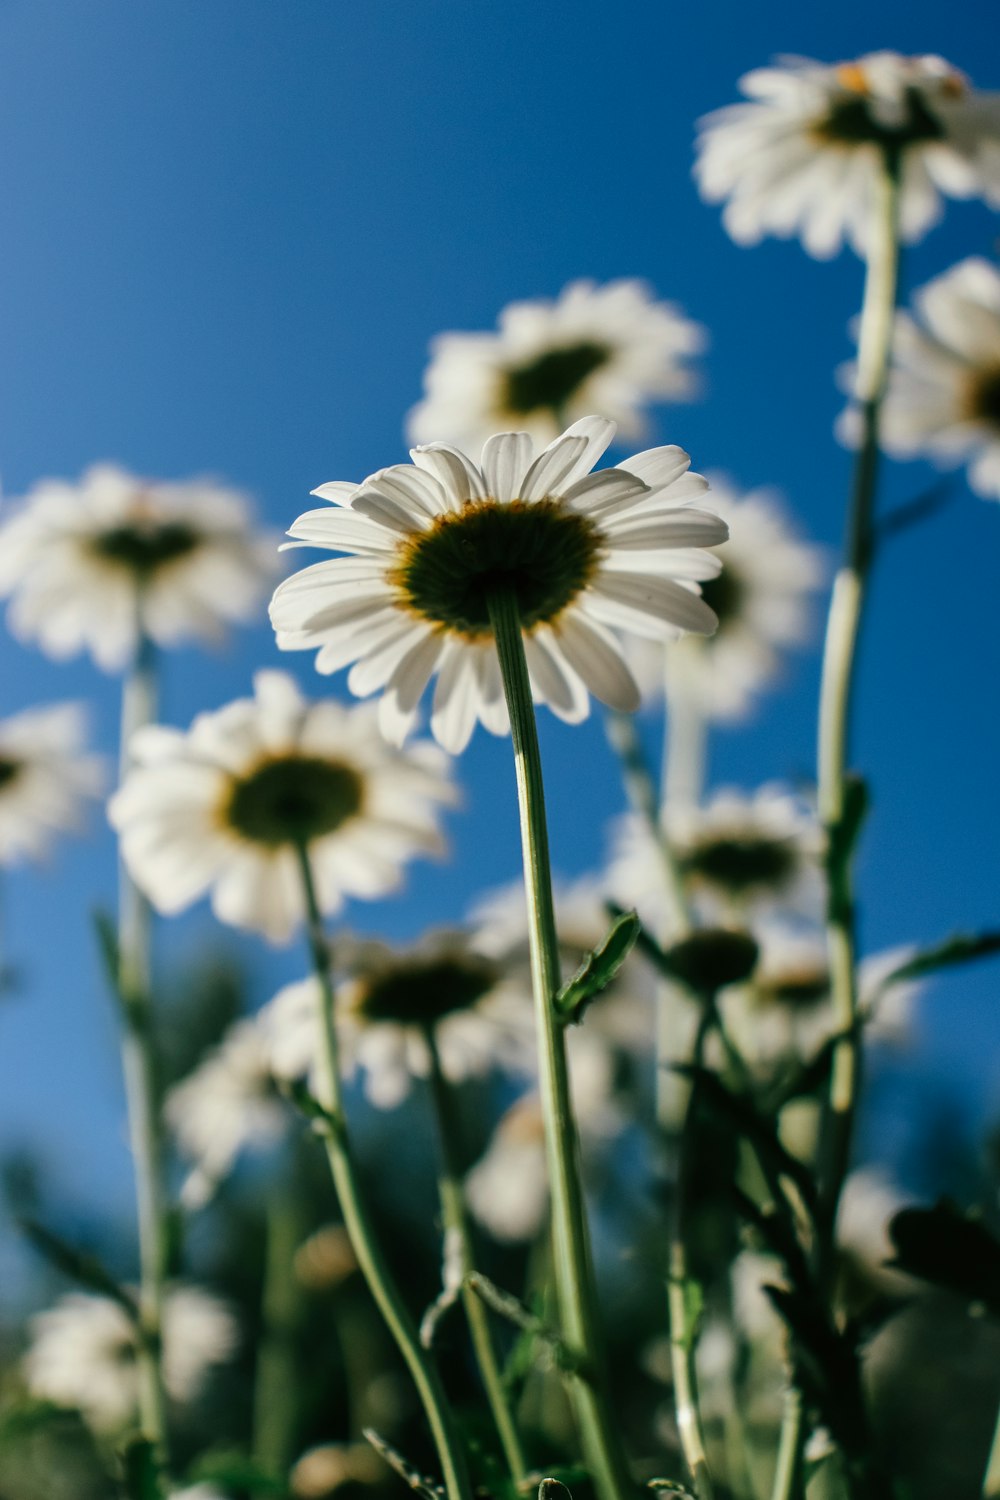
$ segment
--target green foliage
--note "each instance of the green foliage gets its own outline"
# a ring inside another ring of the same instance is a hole
[[[634,910],[618,916],[601,943],[587,954],[576,972],[559,991],[554,1002],[556,1012],[563,1024],[579,1024],[591,1002],[611,984],[635,943],[640,930],[639,920]]]

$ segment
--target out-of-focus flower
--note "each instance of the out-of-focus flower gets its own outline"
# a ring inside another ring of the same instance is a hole
[[[725,522],[688,502],[708,489],[703,477],[689,473],[689,456],[676,446],[649,450],[617,468],[590,473],[612,439],[615,424],[596,416],[579,420],[537,456],[527,433],[501,433],[487,439],[479,467],[457,449],[439,442],[412,450],[413,465],[397,465],[372,475],[359,485],[334,481],[313,492],[333,504],[300,517],[288,532],[298,543],[353,555],[309,566],[278,585],[270,613],[281,649],[318,649],[317,670],[331,673],[353,662],[347,687],[358,696],[380,691],[379,720],[386,737],[400,744],[415,722],[420,698],[437,673],[431,725],[438,742],[456,754],[466,745],[477,720],[495,734],[509,729],[489,602],[502,593],[517,600],[533,697],[571,724],[587,717],[590,693],[617,708],[634,709],[640,698],[611,626],[661,638],[682,629],[710,634],[716,617],[698,595],[698,581],[718,574],[720,560],[706,549],[726,539]]]
[[[287,942],[305,916],[297,849],[307,847],[321,910],[327,915],[339,909],[345,897],[377,898],[399,887],[404,862],[416,856],[443,852],[438,822],[441,807],[455,801],[445,756],[426,741],[399,752],[387,746],[377,730],[374,709],[326,701],[309,705],[288,675],[271,671],[255,676],[255,695],[196,718],[187,733],[154,725],[137,732],[130,745],[135,767],[109,805],[110,820],[121,835],[123,857],[134,879],[160,912],[175,915],[211,889],[213,910],[220,921],[262,932],[271,942]]]
[[[169,1500],[229,1500],[228,1496],[212,1484],[204,1482],[170,1492]]]
[[[866,1166],[853,1170],[845,1181],[838,1208],[836,1231],[838,1246],[874,1284],[886,1292],[912,1291],[918,1285],[913,1278],[887,1264],[895,1255],[895,1248],[889,1234],[889,1224],[895,1215],[912,1204],[903,1191],[880,1167]]]
[[[627,437],[638,437],[644,429],[644,408],[656,401],[689,397],[694,379],[686,361],[705,347],[704,329],[685,318],[674,304],[656,301],[649,287],[637,280],[624,279],[601,286],[585,280],[569,284],[555,301],[540,300],[511,303],[500,314],[497,333],[443,333],[432,340],[432,359],[424,375],[425,399],[408,414],[408,436],[417,444],[441,438],[474,449],[495,432],[508,427],[524,429],[538,442],[550,442],[566,423],[593,411],[614,421]]]
[[[84,801],[99,796],[104,778],[101,758],[85,753],[86,713],[81,704],[61,703],[27,710],[0,722],[0,865],[12,865],[25,858],[37,859],[45,854],[56,835],[80,828]]]
[[[360,1491],[367,1487],[378,1488],[386,1475],[383,1462],[368,1443],[332,1443],[317,1446],[302,1454],[293,1467],[290,1477],[291,1492],[299,1500],[326,1500],[348,1485],[354,1494],[356,1486]]]
[[[121,1305],[110,1298],[72,1292],[30,1321],[30,1345],[24,1360],[25,1377],[32,1394],[61,1406],[77,1409],[94,1430],[105,1434],[120,1431],[135,1419],[138,1396],[137,1340],[135,1325]],[[167,1291],[163,1325],[163,1379],[168,1396],[178,1404],[189,1404],[200,1396],[211,1367],[226,1362],[236,1347],[239,1329],[229,1308],[215,1296],[194,1286],[176,1286]]]
[[[746,74],[739,85],[750,101],[720,109],[701,120],[695,174],[703,197],[710,202],[727,201],[722,220],[734,241],[753,245],[769,234],[784,238],[799,235],[808,253],[821,259],[835,254],[845,239],[862,255],[868,243],[876,182],[887,153],[899,155],[901,175],[901,236],[913,242],[941,218],[941,194],[962,199],[978,195],[1000,207],[1000,94],[973,91],[964,76],[938,56],[905,57],[885,50],[832,66],[794,57]]]
[[[45,652],[59,660],[87,650],[107,672],[128,666],[142,634],[167,647],[194,638],[217,640],[228,625],[252,621],[262,597],[278,572],[274,535],[255,530],[245,497],[208,481],[149,482],[107,464],[88,470],[78,485],[48,479],[37,486],[0,530],[0,595],[10,595],[9,624],[17,638],[37,642]]]
[[[750,795],[729,787],[717,790],[703,807],[681,808],[668,817],[667,831],[678,867],[707,912],[738,912],[776,905],[819,912],[822,890],[819,862],[824,840],[813,811],[797,797],[777,784],[766,784]],[[654,931],[662,930],[665,919],[662,862],[645,821],[629,814],[617,824],[607,881],[621,904],[635,907]]]
[[[270,1056],[266,1033],[256,1018],[236,1021],[213,1051],[188,1076],[169,1090],[164,1103],[165,1116],[183,1155],[196,1164],[182,1188],[182,1200],[189,1209],[205,1204],[231,1169],[242,1149],[254,1146],[266,1147],[282,1140],[290,1120],[287,1107],[278,1094],[270,1066]]]
[[[531,1011],[519,986],[507,984],[504,968],[456,933],[435,933],[408,950],[397,950],[373,941],[356,944],[346,960],[352,977],[338,986],[336,1002],[337,1027],[345,1073],[362,1072],[365,1095],[377,1108],[394,1108],[408,1095],[414,1077],[426,1078],[432,1068],[426,1033],[432,1028],[444,1075],[454,1082],[484,1074],[502,1065],[523,1072],[529,1065],[532,1043]],[[272,1064],[278,1076],[291,1079],[307,1076],[319,1052],[316,981],[309,979],[284,987],[260,1015],[269,1032]]]
[[[898,312],[893,335],[893,363],[881,419],[881,437],[887,450],[903,458],[925,454],[946,465],[967,464],[969,485],[983,497],[1000,498],[1000,271],[982,258],[969,258],[927,284],[913,295],[917,318]],[[841,433],[849,442],[857,438],[857,414],[850,409],[842,420]]]
[[[723,572],[701,584],[702,597],[716,613],[720,624],[714,635],[701,641],[687,638],[665,645],[631,636],[626,638],[627,659],[646,702],[663,695],[665,685],[694,702],[705,717],[721,721],[745,718],[756,695],[773,681],[781,669],[780,651],[804,642],[809,628],[811,597],[824,581],[820,549],[798,539],[774,498],[763,490],[742,495],[712,477],[711,505],[729,526],[729,539],[719,550]]]

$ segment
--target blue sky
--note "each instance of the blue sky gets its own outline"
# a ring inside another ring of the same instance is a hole
[[[2,0],[0,7],[0,149],[4,165],[0,466],[7,495],[106,458],[152,476],[215,473],[251,491],[270,524],[286,527],[322,480],[358,477],[403,457],[402,416],[418,397],[428,339],[444,328],[487,328],[511,298],[554,295],[572,277],[641,276],[710,330],[703,402],[658,411],[652,436],[688,447],[698,469],[727,471],[740,486],[776,485],[811,536],[836,548],[850,460],[831,437],[840,402],[832,372],[852,352],[846,324],[860,303],[861,268],[851,253],[819,265],[793,244],[736,248],[690,182],[693,120],[736,97],[737,76],[780,52],[837,60],[877,48],[941,52],[980,83],[986,8],[872,4],[657,7],[638,1],[490,5],[462,0],[348,6],[335,0],[94,0]],[[973,497],[959,480],[949,506],[895,543],[876,575],[858,702],[858,762],[872,778],[874,811],[862,863],[865,935],[871,947],[997,923],[997,566],[1000,508]],[[113,846],[97,817],[91,842],[62,846],[48,874],[28,871],[3,883],[5,939],[26,983],[0,1013],[4,1067],[0,1128],[4,1141],[37,1140],[72,1194],[117,1200],[128,1181],[113,1025],[88,930],[88,910],[114,897]],[[467,808],[453,823],[454,865],[414,867],[404,899],[353,920],[399,934],[460,917],[469,890],[513,877],[518,867],[508,746],[479,733],[461,765]],[[578,730],[544,725],[555,864],[572,873],[601,857],[601,814],[617,811],[621,795],[596,722]],[[750,726],[718,736],[713,779],[740,783],[811,774],[817,655],[803,652]],[[973,1112],[997,1096],[995,968],[939,983],[926,1008],[921,1070],[951,1067]],[[257,665],[290,666],[312,693],[324,688],[305,657],[279,658],[264,622],[217,655],[180,651],[167,664],[164,716],[178,723],[245,691]],[[90,698],[100,742],[113,747],[118,686],[84,661],[58,665],[0,638],[0,714],[52,698]],[[994,254],[1000,224],[980,205],[964,204],[906,258],[905,283],[915,287],[968,253]],[[261,996],[305,965],[298,951],[277,957],[252,939],[241,945]],[[933,472],[916,462],[887,473],[886,505],[920,494]],[[210,940],[212,925],[201,911],[176,929],[184,944]]]

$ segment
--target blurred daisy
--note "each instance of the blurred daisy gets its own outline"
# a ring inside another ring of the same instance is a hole
[[[975,92],[961,73],[937,56],[906,57],[885,50],[832,66],[792,57],[745,75],[739,85],[751,101],[720,109],[701,120],[695,173],[702,196],[709,202],[727,201],[722,220],[734,241],[753,245],[769,234],[784,238],[800,235],[807,252],[820,259],[834,255],[845,238],[860,255],[866,252],[876,184],[887,153],[898,154],[901,164],[901,235],[906,242],[918,239],[941,218],[940,195],[962,198],[981,196],[992,206],[1000,206],[1000,95]]]
[[[55,835],[79,829],[84,801],[99,796],[104,778],[101,758],[84,753],[86,714],[82,704],[64,703],[26,710],[0,722],[0,865],[12,865],[24,858],[37,859],[46,853]]]
[[[174,915],[211,890],[213,911],[221,921],[263,933],[273,943],[288,941],[305,916],[297,849],[307,847],[322,912],[337,912],[346,896],[375,899],[399,887],[405,860],[443,852],[438,823],[441,807],[455,801],[445,756],[428,742],[398,752],[387,746],[377,730],[374,709],[329,701],[307,704],[289,675],[271,671],[255,675],[255,696],[196,717],[188,733],[153,725],[136,733],[130,745],[135,766],[109,805],[110,820],[121,836],[123,857],[134,880],[160,912]]]
[[[78,485],[52,479],[41,482],[0,530],[0,595],[10,595],[9,626],[18,639],[35,642],[57,660],[88,650],[103,669],[114,672],[130,665],[141,634],[166,647],[194,638],[217,640],[227,625],[254,620],[260,601],[277,573],[274,535],[255,531],[246,498],[207,481],[149,482],[107,464],[87,471]]]
[[[553,440],[567,423],[594,411],[616,422],[625,436],[635,438],[644,430],[643,409],[653,401],[686,398],[692,391],[693,377],[685,362],[705,347],[704,329],[684,317],[674,305],[657,301],[642,281],[624,279],[600,286],[586,280],[569,284],[555,301],[542,300],[511,303],[500,313],[498,333],[442,333],[432,343],[432,359],[424,378],[426,398],[409,413],[409,440],[420,444],[443,437],[463,447],[478,448],[491,434],[509,427],[523,429],[541,444]]]
[[[220,1043],[190,1074],[166,1093],[164,1114],[182,1154],[196,1165],[182,1188],[182,1200],[190,1210],[205,1204],[233,1167],[239,1154],[248,1147],[272,1147],[284,1138],[289,1122],[289,1110],[279,1095],[271,1069],[267,1034],[257,1019],[243,1019],[231,1026]]]
[[[518,603],[533,697],[569,723],[580,722],[589,712],[589,692],[617,708],[635,709],[639,694],[610,626],[660,638],[680,628],[710,634],[716,616],[698,595],[698,581],[718,574],[721,563],[705,549],[725,539],[726,525],[710,512],[690,508],[689,500],[708,489],[703,477],[689,473],[689,456],[674,446],[647,451],[620,468],[589,472],[612,440],[614,423],[590,416],[578,422],[536,457],[525,433],[502,433],[487,439],[479,467],[455,448],[436,443],[412,451],[413,464],[382,470],[358,485],[331,482],[314,492],[337,507],[306,513],[289,530],[298,543],[354,554],[312,566],[279,584],[270,608],[279,648],[318,649],[317,670],[331,673],[354,661],[347,687],[360,696],[380,690],[379,723],[388,738],[400,744],[415,722],[420,698],[437,673],[431,726],[438,741],[455,754],[465,747],[477,720],[496,735],[510,728],[488,607],[493,591],[511,592]]]
[[[885,449],[904,458],[924,454],[948,465],[967,464],[969,485],[983,497],[1000,498],[1000,270],[981,258],[966,259],[913,294],[917,318],[898,312],[893,337],[893,364],[881,418],[881,433]]]
[[[810,912],[821,910],[822,886],[820,863],[824,840],[814,813],[801,799],[776,784],[766,784],[750,795],[731,788],[718,789],[702,807],[682,808],[668,815],[667,828],[677,864],[707,916],[733,913],[777,903]],[[629,814],[616,825],[608,883],[623,906],[634,906],[653,931],[662,931],[667,916],[663,887],[662,861],[643,820]]]
[[[665,685],[696,703],[703,716],[715,720],[736,720],[747,716],[756,694],[771,683],[781,670],[780,651],[803,643],[809,630],[811,597],[824,581],[820,549],[800,540],[772,496],[762,490],[741,495],[712,478],[711,505],[729,527],[729,538],[719,549],[722,573],[702,583],[701,594],[720,620],[716,633],[706,640],[686,639],[666,645],[634,636],[626,636],[626,655],[645,702],[663,695]]]
[[[337,1028],[345,1074],[362,1073],[365,1096],[378,1108],[393,1109],[408,1096],[414,1078],[427,1078],[432,1068],[426,1033],[432,1029],[445,1076],[454,1082],[487,1074],[496,1066],[526,1070],[532,1055],[533,1037],[530,1007],[518,986],[507,985],[502,965],[475,949],[462,934],[432,933],[410,949],[398,950],[373,940],[355,944],[346,957],[351,976],[337,989]],[[272,1066],[278,1076],[291,1079],[307,1076],[319,1051],[317,1012],[319,998],[315,980],[309,979],[283,988],[260,1016],[270,1036]]]
[[[79,1411],[87,1423],[98,1433],[116,1433],[136,1420],[138,1393],[137,1343],[135,1325],[121,1305],[110,1298],[70,1292],[53,1307],[36,1315],[30,1322],[30,1344],[23,1363],[28,1389],[36,1396]],[[163,1321],[163,1378],[168,1397],[180,1404],[190,1404],[201,1395],[211,1367],[227,1361],[237,1346],[237,1323],[226,1305],[206,1291],[189,1285],[168,1289]]]

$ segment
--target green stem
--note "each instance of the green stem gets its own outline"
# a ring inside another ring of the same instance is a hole
[[[328,947],[307,848],[299,847],[298,856],[307,917],[308,940],[319,991],[320,1050],[318,1099],[328,1113],[328,1127],[323,1135],[327,1154],[344,1221],[362,1274],[408,1368],[422,1403],[441,1464],[448,1500],[472,1500],[472,1491],[459,1433],[434,1364],[420,1345],[418,1332],[382,1254],[356,1168],[347,1133],[334,1016],[334,998]]]
[[[645,824],[655,844],[661,863],[668,909],[668,934],[660,933],[661,938],[669,935],[671,942],[688,935],[692,924],[682,876],[661,820],[656,786],[643,750],[634,715],[617,710],[608,710],[604,716],[607,738],[620,760],[627,799],[633,811]]]
[[[999,1412],[985,1471],[982,1490],[983,1500],[997,1500],[1000,1495],[1000,1414]]]
[[[446,1245],[454,1244],[463,1285],[462,1300],[478,1367],[510,1473],[516,1489],[523,1489],[527,1467],[519,1436],[507,1398],[492,1338],[487,1310],[482,1300],[464,1281],[476,1268],[473,1242],[461,1182],[461,1169],[457,1152],[457,1122],[451,1094],[442,1069],[439,1052],[432,1026],[426,1030],[426,1040],[431,1061],[430,1088],[437,1126],[440,1153],[439,1192]]]
[[[301,1232],[293,1193],[280,1185],[266,1205],[266,1244],[261,1316],[262,1331],[258,1347],[254,1399],[254,1456],[268,1476],[284,1480],[294,1448],[298,1405],[296,1339],[300,1303],[293,1263]]]
[[[848,1166],[860,1077],[860,1037],[857,1023],[856,928],[850,852],[842,853],[839,837],[846,804],[848,743],[858,641],[874,544],[874,505],[879,455],[879,423],[890,359],[899,259],[899,163],[887,156],[879,181],[879,196],[868,254],[858,353],[857,394],[861,408],[862,436],[854,471],[843,563],[834,581],[825,643],[820,698],[818,760],[819,812],[830,841],[827,937],[834,1025],[841,1037],[833,1056],[827,1137],[822,1174],[822,1230],[819,1250],[824,1281],[830,1275],[837,1204]]]
[[[772,1485],[771,1500],[800,1500],[804,1493],[802,1469],[802,1449],[804,1434],[804,1420],[803,1399],[800,1391],[794,1385],[785,1390],[776,1467]]]
[[[632,1488],[624,1454],[612,1416],[604,1368],[601,1334],[580,1175],[579,1143],[571,1106],[564,1035],[552,1005],[561,982],[551,884],[540,753],[517,602],[509,591],[495,590],[487,599],[511,725],[518,796],[539,1060],[539,1082],[550,1184],[554,1264],[562,1337],[582,1357],[584,1373],[572,1379],[572,1396],[585,1454],[600,1500],[624,1500]]]
[[[153,1033],[151,978],[151,922],[149,905],[120,860],[119,869],[118,984],[123,1016],[122,1057],[130,1142],[136,1185],[140,1267],[138,1371],[140,1424],[143,1436],[151,1443],[160,1466],[168,1466],[167,1415],[162,1373],[163,1318],[169,1251],[162,1162],[163,1150]],[[158,700],[155,653],[151,643],[144,635],[139,642],[133,667],[123,683],[120,770],[123,780],[131,765],[130,741],[137,730],[155,720]]]

